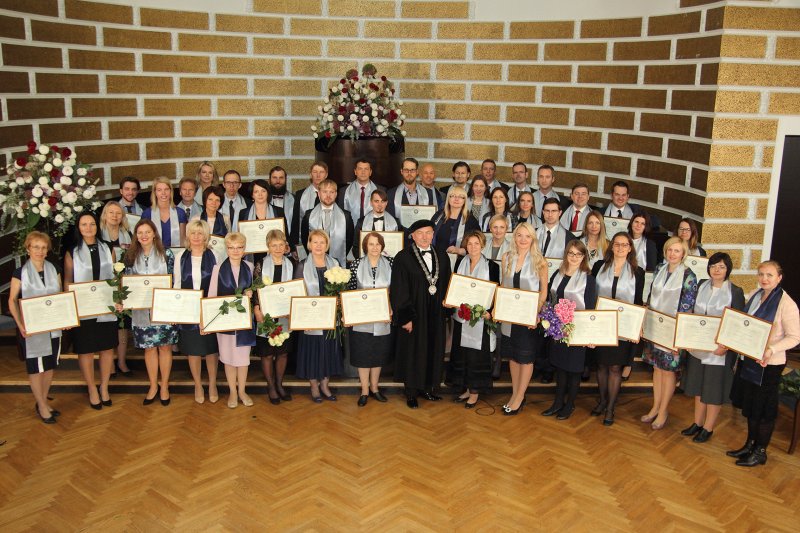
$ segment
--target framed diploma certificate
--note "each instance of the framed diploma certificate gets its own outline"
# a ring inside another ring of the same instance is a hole
[[[627,232],[628,227],[630,223],[629,219],[618,218],[604,217],[604,222],[606,233],[607,239],[612,240],[615,235],[620,232]]]
[[[110,286],[105,280],[80,283],[72,283],[67,285],[67,290],[75,293],[76,304],[79,318],[90,318],[111,313],[109,306],[114,307],[113,296],[114,287]]]
[[[437,210],[437,207],[432,205],[402,205],[400,216],[403,226],[407,228],[409,227],[418,220],[429,220],[433,217]]]
[[[168,274],[163,275],[124,275],[122,278],[122,285],[127,286],[130,291],[128,297],[123,303],[124,309],[150,309],[152,306],[152,293],[155,288],[171,288],[172,276]]]
[[[618,312],[618,334],[619,338],[637,343],[640,339],[646,308],[644,307],[613,299],[599,296],[596,307],[599,310],[613,310]]]
[[[80,326],[80,320],[78,314],[75,293],[69,291],[50,295],[27,298],[19,300],[20,308],[25,329],[28,334],[36,334]]]
[[[235,307],[231,306],[226,314],[221,314],[220,307],[225,301],[232,303],[237,297],[232,295],[219,297],[201,298],[200,327],[203,332],[208,333],[215,333],[242,330],[247,330],[252,328],[252,309],[250,303],[250,299],[246,296],[242,296],[241,304],[245,308],[245,312],[239,312]]]
[[[373,323],[387,323],[391,320],[388,288],[377,288],[361,290],[344,291],[340,294],[342,306],[343,322],[345,326],[350,326]]]
[[[708,263],[708,257],[694,256],[690,255],[685,258],[684,263],[697,277],[698,281],[710,278],[707,271]]]
[[[492,314],[495,321],[532,327],[536,326],[538,318],[537,313],[540,293],[535,291],[531,291],[509,288],[498,286],[495,292],[495,299]]]
[[[570,337],[569,346],[586,346],[590,345],[599,346],[618,346],[618,312],[615,310],[584,310],[574,312],[574,318],[573,322],[575,327]]]
[[[337,297],[332,296],[330,297],[295,297],[291,299],[291,306],[289,318],[289,330],[334,330],[336,323],[336,315]]]
[[[221,236],[215,235],[210,235],[208,247],[215,255],[219,262],[227,258],[227,249],[225,245],[225,238]]]
[[[453,274],[450,279],[447,292],[443,303],[445,307],[458,307],[464,303],[471,305],[480,305],[488,309],[492,304],[497,283],[478,279],[458,274]]]
[[[285,317],[290,314],[290,305],[292,297],[305,297],[307,294],[304,280],[290,280],[292,281],[274,283],[258,290],[259,304],[262,313],[269,314],[272,318]]]
[[[284,218],[272,218],[272,219],[241,221],[238,222],[238,231],[246,237],[246,242],[245,253],[253,253],[268,252],[266,238],[267,233],[272,230],[280,230],[285,233]]]
[[[153,289],[153,302],[151,312],[151,322],[166,324],[200,324],[202,290],[168,289]]]
[[[772,323],[730,308],[726,308],[722,316],[716,343],[727,347],[743,355],[761,361],[767,347],[772,328]]]
[[[141,217],[142,216],[131,213],[127,213],[125,214],[131,233],[134,233],[134,228],[141,218]]]
[[[558,270],[560,266],[563,261],[562,259],[556,258],[545,257],[545,261],[547,262],[548,268],[548,280],[551,279],[553,274]]]
[[[718,346],[716,338],[721,320],[722,318],[688,313],[678,313],[676,319],[676,327],[674,345],[677,348],[710,352],[716,350]]]
[[[642,338],[662,347],[670,350],[674,350],[675,327],[676,319],[668,315],[650,309],[646,309],[642,330]]]
[[[385,246],[383,253],[385,255],[393,258],[397,253],[403,249],[405,233],[401,231],[387,231],[383,232],[374,232],[379,234],[384,238]],[[370,231],[361,230],[359,237],[359,248],[364,238]]]

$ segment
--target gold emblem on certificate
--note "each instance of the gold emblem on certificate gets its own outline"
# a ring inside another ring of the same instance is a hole
[[[716,338],[721,320],[721,318],[703,315],[699,315],[688,313],[677,313],[674,346],[678,348],[708,352],[712,352],[718,348]]]
[[[124,275],[122,278],[122,285],[127,286],[130,291],[128,298],[124,300],[123,305],[125,309],[150,309],[152,306],[152,296],[154,288],[171,288],[172,275],[164,274],[166,275]]]
[[[767,346],[772,329],[772,323],[749,315],[731,308],[726,308],[723,313],[716,342],[743,355],[759,361],[763,359],[764,352]]]
[[[618,323],[617,319],[618,315],[618,311],[592,310],[575,310],[573,322],[575,327],[569,338],[569,346],[618,346]]]
[[[684,261],[684,265],[691,270],[697,277],[698,281],[702,280],[709,279],[709,275],[707,270],[708,264],[708,258],[706,257],[688,255]]]
[[[337,297],[334,296],[330,297],[295,297],[291,299],[291,308],[289,318],[289,327],[291,331],[300,330],[332,330],[336,328],[336,317]]]
[[[275,283],[266,286],[258,290],[259,300],[260,307],[263,313],[268,314],[273,318],[289,316],[291,300],[294,297],[305,297],[307,294],[304,279]]]
[[[74,292],[69,291],[55,294],[26,298],[19,300],[19,304],[26,333],[30,335],[80,326],[80,320],[78,316],[77,306]]]
[[[545,257],[545,261],[547,262],[548,270],[548,279],[551,279],[554,273],[558,270],[560,266],[563,261],[562,259],[558,258]]]
[[[639,341],[646,310],[644,306],[639,306],[625,302],[605,297],[599,297],[596,306],[597,310],[610,310],[617,311],[618,315],[618,336],[623,339],[635,342]]]
[[[199,290],[177,289],[154,289],[153,294],[153,301],[151,313],[151,322],[169,324],[199,324],[201,316],[201,300],[203,292]]]
[[[642,331],[642,337],[658,346],[663,350],[674,350],[674,344],[676,319],[668,315],[650,309],[646,309]]]
[[[437,206],[427,205],[402,205],[400,216],[402,223],[405,227],[410,227],[415,222],[419,220],[429,220],[433,217],[437,210]]]
[[[245,253],[259,253],[268,251],[266,236],[269,231],[274,230],[280,230],[285,232],[284,222],[284,218],[274,218],[270,219],[243,221],[238,221],[238,231],[244,235],[246,239],[246,244]]]
[[[110,314],[109,307],[114,305],[113,298],[114,287],[108,284],[105,280],[80,283],[72,283],[67,285],[67,290],[75,293],[78,315],[82,319],[96,317],[102,315]]]
[[[201,307],[201,311],[200,326],[202,331],[206,333],[216,333],[251,329],[253,326],[250,299],[246,296],[239,296],[230,295],[228,296],[202,298],[200,303]],[[223,314],[220,309],[224,301],[230,304],[227,312]],[[234,302],[241,297],[241,305],[246,311],[240,312]]]
[[[343,322],[345,326],[351,326],[372,323],[386,323],[390,322],[390,312],[388,288],[377,288],[371,289],[348,291],[344,291],[340,293],[343,316]]]
[[[462,304],[475,305],[480,305],[487,309],[491,306],[497,284],[494,282],[482,280],[458,274],[452,274],[450,280],[444,302],[444,307],[458,307]]]
[[[496,288],[494,304],[492,314],[495,321],[531,327],[536,326],[538,319],[537,312],[540,293],[535,291],[530,291],[519,289],[513,289],[500,286]]]

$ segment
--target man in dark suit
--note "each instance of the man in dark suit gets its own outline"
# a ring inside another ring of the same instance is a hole
[[[238,231],[238,221],[240,212],[251,204],[238,192],[242,185],[242,178],[238,171],[231,169],[226,172],[223,177],[223,186],[225,190],[225,196],[220,207],[220,212],[229,217],[231,224],[232,231]]]
[[[538,189],[533,193],[534,199],[534,207],[536,215],[541,221],[542,217],[542,211],[544,200],[548,198],[553,198],[558,199],[560,203],[562,201],[559,195],[553,188],[555,180],[555,171],[553,167],[549,165],[541,165],[537,171],[537,179]]]
[[[293,247],[299,244],[305,247],[305,243],[301,241],[300,229],[302,221],[306,213],[315,207],[319,202],[318,188],[320,183],[326,179],[328,175],[328,168],[327,164],[321,161],[316,161],[311,165],[310,172],[309,186],[296,192],[294,199],[293,212],[291,219],[291,225],[289,241]]]
[[[641,211],[641,207],[636,204],[629,203],[630,195],[629,190],[629,186],[625,181],[619,180],[612,185],[611,202],[605,209],[604,214],[605,217],[621,218],[629,220],[637,213]]]
[[[496,162],[492,159],[487,159],[482,162],[481,169],[481,175],[486,180],[489,190],[486,195],[491,197],[491,193],[495,188],[499,187],[508,192],[509,186],[496,179]]]
[[[372,165],[370,161],[362,158],[357,161],[354,169],[355,179],[348,184],[340,186],[337,196],[337,202],[340,208],[351,213],[352,218],[354,223],[371,211],[370,199],[371,193],[375,190],[385,190],[384,186],[378,185],[371,181],[372,169]]]
[[[130,176],[125,176],[119,184],[120,198],[118,200],[124,211],[123,213],[141,216],[144,208],[137,200],[137,197],[141,189],[140,183],[138,179]]]
[[[402,216],[401,209],[403,205],[432,205],[438,207],[436,193],[435,189],[428,189],[417,183],[418,169],[418,163],[416,159],[412,158],[407,158],[403,160],[401,174],[404,182],[388,191],[388,203],[387,210],[402,226]]]
[[[435,168],[432,164],[428,163],[422,166],[420,174],[420,184],[428,191],[429,197],[434,196],[436,201],[437,210],[442,210],[444,203],[444,196],[435,186],[436,175]]]
[[[371,211],[357,221],[354,230],[355,237],[352,251],[355,258],[361,257],[361,232],[378,231],[378,232],[391,231],[401,231],[402,229],[397,219],[387,212],[388,197],[386,192],[377,188],[371,193],[370,197]]]

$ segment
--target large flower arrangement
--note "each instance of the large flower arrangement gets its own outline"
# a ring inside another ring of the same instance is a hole
[[[360,77],[356,69],[350,69],[337,85],[332,86],[322,105],[318,106],[319,117],[316,124],[311,127],[314,139],[327,138],[329,146],[338,138],[347,138],[355,140],[361,137],[387,137],[395,140],[407,134],[402,128],[406,116],[401,111],[402,102],[395,99],[395,90],[391,81],[385,76],[378,77],[376,66],[367,63],[363,68]]]
[[[78,214],[85,210],[97,210],[102,204],[96,197],[95,180],[92,176],[91,166],[79,163],[73,150],[55,146],[39,145],[31,140],[27,146],[27,156],[19,157],[7,167],[7,174],[0,182],[0,230],[15,232],[17,238],[15,252],[20,255],[24,252],[23,244],[28,233],[34,230],[40,230],[55,238],[57,247],[60,237],[66,234]]]
[[[540,311],[540,323],[544,331],[544,336],[553,338],[556,341],[567,344],[571,335],[574,330],[574,313],[576,306],[575,302],[565,299],[560,299],[555,306],[547,305]]]

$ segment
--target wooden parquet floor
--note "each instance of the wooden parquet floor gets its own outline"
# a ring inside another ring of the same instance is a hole
[[[487,405],[475,412],[449,402],[421,402],[421,409],[410,411],[400,395],[392,394],[385,405],[374,401],[358,409],[355,395],[341,395],[336,403],[313,404],[305,393],[273,407],[260,395],[252,408],[227,409],[224,393],[219,403],[196,405],[191,394],[174,393],[171,406],[141,405],[141,394],[115,394],[113,407],[90,410],[85,394],[55,390],[52,405],[63,413],[57,425],[44,425],[34,416],[32,395],[17,392],[0,394],[0,470],[0,531],[70,532],[75,531],[417,531],[797,531],[800,524],[800,457],[785,454],[790,422],[783,408],[766,466],[749,469],[736,467],[723,451],[742,444],[745,422],[727,406],[712,439],[701,446],[678,434],[691,420],[691,400],[676,396],[667,429],[655,432],[637,420],[650,404],[647,394],[623,394],[615,425],[609,428],[587,414],[595,398],[582,394],[573,418],[561,422],[538,415],[552,399],[547,395],[529,395],[529,406],[517,417],[505,417]],[[506,396],[487,396],[490,403],[499,406]]]

